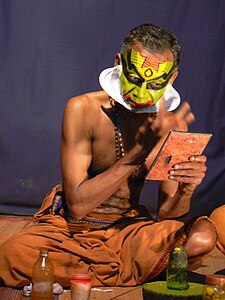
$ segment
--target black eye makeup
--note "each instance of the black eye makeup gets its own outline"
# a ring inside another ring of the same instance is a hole
[[[164,88],[168,83],[170,78],[168,78],[165,82],[161,83],[153,82],[148,82],[146,88],[147,86],[147,89],[159,90]]]
[[[133,74],[129,73],[126,74],[128,75],[125,75],[129,82],[130,82],[140,87],[144,81],[142,78],[134,76]]]

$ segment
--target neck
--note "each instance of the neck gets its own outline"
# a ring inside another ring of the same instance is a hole
[[[113,103],[112,107],[114,111],[114,115],[115,135],[117,156],[117,160],[121,157],[125,155],[125,149],[127,150],[131,148],[134,142],[136,134],[138,129],[145,120],[149,115],[150,114],[141,114],[141,116],[137,117],[134,113],[127,110],[123,107],[117,103]]]
[[[130,126],[137,124],[137,125],[143,122],[150,114],[151,113],[136,113],[132,111],[127,109],[120,104],[116,102],[115,101],[115,105],[121,119],[122,120],[126,123],[130,124]]]

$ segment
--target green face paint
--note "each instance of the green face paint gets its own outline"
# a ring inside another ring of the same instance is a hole
[[[122,60],[122,72],[120,76],[120,80],[122,93],[124,98],[131,106],[135,108],[139,108],[148,107],[154,105],[158,101],[165,91],[167,85],[172,75],[175,70],[173,70],[173,61],[167,61],[162,63],[141,55],[138,48],[133,47],[132,49],[126,52],[121,54]]]

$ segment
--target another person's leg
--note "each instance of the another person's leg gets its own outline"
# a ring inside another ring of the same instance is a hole
[[[198,260],[194,260],[194,262],[190,264],[190,269],[195,269],[201,266],[202,258],[205,254],[207,254],[211,251],[212,251],[216,244],[217,239],[217,235],[215,227],[211,222],[206,219],[201,219],[194,223],[194,224],[191,229],[187,239],[184,245],[187,252],[188,257],[192,259],[197,258],[199,255],[200,259]]]
[[[224,205],[215,209],[212,213],[210,217],[210,218],[215,224],[218,236],[218,241],[217,245],[220,250],[225,254],[225,205]]]

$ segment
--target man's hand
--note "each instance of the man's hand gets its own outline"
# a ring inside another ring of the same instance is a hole
[[[193,193],[193,191],[198,187],[196,186],[200,185],[205,176],[206,170],[207,170],[206,163],[207,159],[205,155],[198,155],[200,156],[195,155],[197,156],[192,156],[190,157],[188,162],[184,162],[175,164],[169,173],[169,179],[176,181],[180,183],[181,183],[181,189],[184,191]]]
[[[155,133],[158,137],[162,137],[163,135],[168,134],[170,130],[184,130],[184,128],[187,128],[187,125],[194,121],[194,116],[192,112],[190,110],[190,106],[188,102],[184,102],[184,103],[178,111],[174,113],[165,111],[165,101],[162,101],[157,117],[153,123],[152,124],[151,128]]]
[[[175,130],[186,131],[188,124],[194,121],[194,115],[190,110],[190,106],[186,101],[176,113],[171,112],[167,112],[165,109],[165,101],[162,101],[159,111],[155,120],[151,116],[147,117],[141,126],[140,126],[135,138],[135,145],[133,149],[135,154],[134,163],[141,162],[145,159],[163,136],[165,137],[171,130]]]

